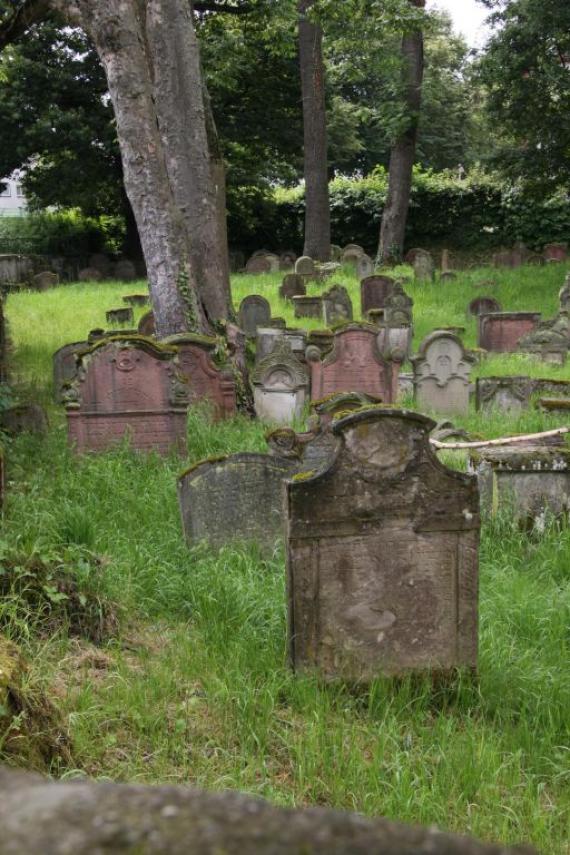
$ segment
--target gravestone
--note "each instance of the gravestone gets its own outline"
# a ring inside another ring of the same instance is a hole
[[[138,324],[138,330],[139,334],[149,337],[153,337],[156,331],[154,315],[152,311],[149,311],[142,316]]]
[[[377,406],[383,403],[382,399],[378,396],[357,392],[342,392],[311,403],[311,412],[317,416],[319,429],[328,429],[337,417],[343,417],[350,412],[355,412],[367,408]]]
[[[244,332],[247,338],[255,338],[258,326],[265,327],[269,326],[271,315],[271,308],[269,302],[263,297],[259,295],[251,295],[244,298],[239,306],[238,321],[239,325]]]
[[[323,320],[326,327],[331,327],[343,322],[350,321],[353,319],[353,313],[352,304],[347,289],[340,285],[335,285],[322,295]]]
[[[291,350],[296,357],[304,362],[304,355],[306,346],[307,334],[304,330],[298,329],[266,328],[259,327],[257,331],[256,344],[256,363],[259,362],[271,353],[279,341],[287,341]]]
[[[373,275],[374,271],[374,263],[372,259],[366,254],[362,254],[358,259],[356,263],[356,269],[357,277],[361,280],[365,278]]]
[[[567,244],[563,243],[551,243],[544,247],[544,257],[547,262],[563,262],[567,260]]]
[[[400,327],[411,326],[413,322],[413,307],[414,303],[413,299],[406,294],[401,283],[396,281],[393,286],[391,292],[386,298],[384,308],[384,320],[386,325],[390,327]]]
[[[130,306],[139,307],[148,305],[150,302],[150,298],[148,294],[130,294],[122,297],[123,301]]]
[[[54,353],[52,358],[53,372],[53,382],[54,400],[58,403],[63,403],[65,395],[65,390],[75,377],[77,372],[76,354],[84,350],[88,350],[89,344],[86,340],[67,344],[60,348]]]
[[[335,244],[331,244],[331,261],[336,263],[340,263],[341,261],[343,250],[340,246]]]
[[[241,453],[222,458],[204,461],[193,467],[178,479],[178,496],[184,534],[190,547],[205,541],[211,548],[218,549],[230,544],[252,542],[259,544],[265,553],[272,554],[276,544],[283,536],[282,482],[298,468],[297,462],[257,453]]]
[[[393,291],[395,280],[391,277],[379,275],[373,275],[362,279],[360,288],[361,292],[361,308],[362,316],[365,318],[370,310],[384,310],[387,299]]]
[[[256,365],[251,378],[254,394],[254,403],[257,416],[262,420],[283,425],[291,424],[295,419],[300,419],[308,396],[309,376],[306,368],[292,352],[289,343],[284,337],[277,341],[273,350]]]
[[[137,274],[135,266],[129,259],[123,259],[116,263],[113,268],[113,274],[116,279],[123,281],[131,281],[137,278]]]
[[[386,403],[393,403],[397,398],[399,364],[394,361],[385,359],[378,350],[377,341],[378,330],[371,325],[352,324],[341,328],[334,333],[333,350],[323,358],[315,347],[312,353],[307,353],[311,374],[311,400],[319,400],[328,395],[344,392],[360,392],[379,397]]]
[[[544,361],[561,365],[565,364],[570,346],[570,322],[567,311],[562,311],[553,319],[541,322],[533,331],[522,337],[519,341],[519,351],[535,355]]]
[[[164,455],[175,448],[183,454],[186,450],[186,415],[188,403],[188,391],[176,363],[176,349],[158,344],[149,339],[135,336],[120,339],[100,340],[88,350],[78,354],[78,372],[66,394],[66,408],[69,442],[78,452],[105,451],[128,436],[134,449],[140,451],[155,451]]]
[[[60,280],[58,274],[50,271],[44,271],[34,275],[32,278],[32,284],[33,288],[39,291],[43,291],[58,285]]]
[[[565,282],[559,293],[559,301],[560,309],[570,311],[570,274],[566,278]]]
[[[556,516],[568,516],[570,509],[570,449],[525,445],[482,449],[471,452],[469,468],[477,474],[482,508],[493,514],[505,507],[512,509],[516,518],[539,523],[547,511]]]
[[[37,404],[20,404],[0,410],[0,430],[5,433],[14,436],[24,433],[30,433],[39,436],[45,436],[48,431],[48,420],[46,412],[43,407]]]
[[[356,266],[360,258],[365,254],[364,250],[361,246],[354,244],[348,244],[343,250],[341,260],[341,264],[351,264]]]
[[[314,260],[308,256],[302,256],[295,261],[295,272],[297,275],[301,275],[305,277],[313,277],[316,273],[316,268]]]
[[[414,373],[414,387],[416,403],[419,409],[452,415],[467,415],[469,410],[470,374],[475,359],[466,350],[458,337],[450,333],[437,331],[426,337],[422,342],[417,356],[412,358]]]
[[[244,253],[240,250],[234,250],[229,251],[228,257],[230,270],[233,273],[241,272],[245,266],[245,258]]]
[[[479,296],[470,302],[468,309],[468,315],[478,317],[482,314],[502,312],[502,308],[499,302],[494,298],[487,296]]]
[[[398,363],[402,363],[411,356],[413,337],[413,328],[411,325],[403,326],[387,326],[382,324],[378,333],[377,342],[379,351],[385,359],[390,359]]]
[[[262,255],[254,255],[246,262],[245,271],[248,274],[256,274],[271,273],[271,263],[269,259]]]
[[[540,313],[526,312],[499,312],[479,315],[478,336],[478,346],[488,351],[497,352],[516,352],[519,340],[525,335],[534,330],[540,321],[541,317]]]
[[[414,257],[413,264],[415,279],[418,280],[433,280],[435,273],[435,267],[433,258],[429,252],[425,251],[416,251]]]
[[[298,274],[292,273],[285,276],[279,290],[279,295],[282,299],[289,300],[296,296],[302,296],[306,294],[306,289],[304,277]]]
[[[288,251],[283,253],[279,256],[279,270],[284,272],[289,271],[294,269],[295,264],[297,257],[296,253],[292,251]]]
[[[323,311],[322,296],[304,296],[294,296],[292,299],[294,306],[294,315],[296,319],[305,318],[311,318],[322,319]]]
[[[100,281],[103,277],[101,273],[97,268],[92,267],[88,267],[80,270],[78,276],[78,281],[82,282],[95,281]]]
[[[340,449],[321,473],[301,473],[286,482],[289,647],[292,664],[297,672],[316,670],[329,679],[339,678],[353,682],[369,681],[381,675],[402,675],[407,673],[452,674],[457,667],[477,668],[479,501],[475,478],[443,467],[429,446],[429,432],[436,424],[425,416],[407,411],[371,409],[334,422],[332,433],[340,439]]]
[[[307,350],[310,348],[315,348],[318,352],[317,359],[325,355],[331,351],[333,346],[334,335],[331,330],[325,329],[327,330],[309,330],[307,338]]]
[[[545,260],[543,256],[537,254],[533,254],[528,257],[526,261],[527,264],[533,266],[544,266]]]
[[[127,307],[125,308],[120,308],[107,311],[106,316],[107,323],[111,325],[117,325],[130,324],[134,323],[134,317],[132,307]]]
[[[530,405],[533,397],[544,396],[556,398],[570,398],[570,381],[555,380],[538,378],[532,378],[525,376],[502,376],[498,377],[490,377],[478,378],[476,382],[476,399],[477,409],[484,410],[495,408],[501,411],[527,409]]]
[[[452,271],[443,271],[440,275],[440,281],[443,282],[452,281],[456,281],[458,277],[457,276],[456,272]]]
[[[88,260],[88,267],[97,269],[100,273],[102,278],[110,278],[112,267],[112,263],[109,257],[103,253],[93,253]]]
[[[175,346],[178,351],[177,367],[187,383],[188,400],[190,405],[201,400],[209,400],[213,406],[215,419],[230,418],[235,415],[237,407],[235,378],[230,364],[219,368],[212,359],[217,343],[217,339],[189,333],[172,336],[163,340],[165,344]]]

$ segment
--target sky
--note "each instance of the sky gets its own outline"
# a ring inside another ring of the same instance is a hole
[[[485,18],[490,13],[475,0],[429,0],[427,8],[435,8],[436,6],[449,12],[453,20],[455,29],[464,35],[470,47],[481,47],[485,40],[486,32],[484,25]]]

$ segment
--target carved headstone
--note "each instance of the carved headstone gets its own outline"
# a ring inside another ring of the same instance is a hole
[[[302,256],[295,261],[295,273],[307,277],[315,276],[316,268],[314,260],[308,256]]]
[[[231,366],[217,367],[212,358],[216,347],[216,339],[189,333],[172,336],[164,340],[164,344],[170,344],[177,347],[178,351],[177,365],[180,373],[186,381],[188,393],[188,400],[190,404],[206,399],[213,404],[215,417],[220,419],[232,417],[237,411],[235,378]]]
[[[361,308],[362,316],[365,317],[370,310],[384,310],[386,301],[393,291],[395,280],[391,277],[380,275],[371,275],[361,280]]]
[[[154,336],[156,331],[154,315],[152,311],[149,311],[142,316],[139,322],[138,327],[138,333],[144,336],[150,337]]]
[[[378,333],[377,340],[379,351],[385,359],[390,359],[403,364],[410,356],[412,351],[413,335],[413,328],[411,325],[405,326],[387,326],[382,324]]]
[[[32,283],[34,288],[39,291],[43,291],[58,285],[60,280],[58,274],[50,271],[43,271],[33,276]]]
[[[281,337],[272,352],[258,363],[252,374],[251,382],[253,386],[256,415],[263,420],[278,424],[287,425],[300,418],[308,396],[309,378],[307,369],[294,355],[287,340]]]
[[[178,494],[183,528],[186,540],[191,546],[203,541],[217,549],[235,542],[254,542],[260,545],[266,553],[271,553],[283,535],[282,481],[298,469],[297,462],[262,454],[240,453],[216,460],[203,461],[183,474],[178,481]]]
[[[435,267],[433,258],[429,252],[425,251],[416,251],[413,262],[414,273],[416,280],[433,280],[435,272]]]
[[[526,376],[501,376],[499,377],[490,377],[478,378],[476,384],[476,395],[477,409],[489,409],[496,408],[501,411],[528,409],[534,396],[549,396],[557,398],[570,398],[570,381],[531,378]]]
[[[468,315],[479,317],[482,314],[502,312],[502,308],[499,302],[495,298],[487,296],[479,296],[470,302],[468,309]]]
[[[299,359],[304,360],[304,354],[306,346],[307,334],[304,330],[296,329],[286,329],[270,327],[265,329],[260,327],[257,331],[256,344],[256,362],[258,363],[272,352],[279,341],[287,341],[291,350]]]
[[[175,448],[183,453],[186,448],[186,414],[188,403],[187,389],[176,366],[176,350],[137,336],[132,338],[101,340],[79,355],[77,376],[65,394],[69,442],[79,452],[107,450],[128,435],[134,450],[155,451],[163,454]]]
[[[258,326],[265,327],[269,326],[271,315],[271,308],[269,302],[263,297],[259,295],[251,295],[244,298],[241,303],[239,309],[238,322],[240,327],[248,338],[255,338]]]
[[[356,269],[357,277],[361,280],[365,278],[373,275],[374,271],[374,263],[372,259],[366,254],[362,254],[358,259],[356,265]]]
[[[414,302],[412,298],[405,292],[401,283],[396,281],[393,286],[391,292],[386,298],[384,308],[384,320],[386,325],[392,327],[398,327],[411,326],[413,322],[413,308]]]
[[[401,675],[407,673],[450,673],[458,667],[477,668],[479,501],[475,478],[442,467],[429,446],[429,432],[436,424],[420,414],[397,410],[370,409],[341,419],[331,427],[341,445],[326,469],[315,475],[302,473],[285,483],[287,516],[287,558],[290,656],[296,671],[317,670],[327,677],[367,682],[380,675]]]
[[[478,346],[488,351],[499,352],[515,352],[518,348],[518,342],[526,334],[533,331],[540,321],[541,317],[540,313],[524,312],[499,312],[479,315],[478,336]]]
[[[121,325],[134,323],[134,317],[132,307],[126,307],[124,308],[120,308],[107,311],[106,316],[107,323],[111,325]]]
[[[294,306],[294,314],[296,319],[305,318],[303,317],[321,319],[323,312],[322,296],[294,296],[292,299]]]
[[[322,295],[323,315],[323,319],[325,326],[330,327],[346,321],[351,321],[353,318],[353,313],[352,304],[347,289],[340,285],[335,285]]]
[[[306,287],[304,277],[298,274],[290,273],[285,276],[279,290],[279,296],[283,299],[291,299],[296,296],[302,296],[306,294]]]
[[[312,400],[318,400],[328,395],[344,392],[361,392],[379,397],[386,403],[393,403],[397,398],[398,376],[399,366],[396,362],[384,359],[378,350],[377,341],[378,330],[374,326],[352,324],[341,328],[335,332],[333,350],[323,359],[314,354],[316,358],[310,360]]]
[[[434,332],[422,341],[418,355],[412,359],[414,371],[414,385],[416,402],[419,409],[452,415],[466,415],[469,409],[470,374],[475,358],[467,352],[459,338],[450,333]]]
[[[86,340],[65,345],[57,350],[53,355],[53,380],[54,400],[58,403],[62,403],[64,399],[64,393],[66,388],[76,376],[77,370],[76,354],[84,350],[88,350],[89,344]]]

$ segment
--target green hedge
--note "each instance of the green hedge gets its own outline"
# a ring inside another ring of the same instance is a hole
[[[464,181],[449,173],[422,172],[417,168],[414,178],[406,240],[407,247],[420,246],[435,248],[446,246],[456,250],[477,251],[512,245],[520,240],[536,252],[549,242],[570,240],[570,198],[564,193],[541,202],[528,198],[523,191],[509,186],[496,177],[473,171]],[[272,250],[288,249],[301,250],[303,241],[304,194],[303,188],[279,190],[271,194],[239,187],[229,195],[229,232],[231,245],[249,252],[263,247]],[[369,177],[358,179],[337,178],[330,184],[331,214],[333,242],[342,245],[353,242],[361,244],[372,254],[376,252],[381,219],[387,191],[386,170],[378,169]]]
[[[104,250],[115,251],[119,249],[124,229],[121,219],[117,217],[88,218],[73,210],[58,212],[42,212],[16,218],[4,217],[0,218],[0,253],[35,254],[71,257],[84,256]]]

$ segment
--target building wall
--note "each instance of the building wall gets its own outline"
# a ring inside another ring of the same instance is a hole
[[[4,217],[8,216],[12,217],[25,215],[27,211],[27,205],[21,182],[21,173],[15,172],[8,178],[0,179],[0,217]]]

